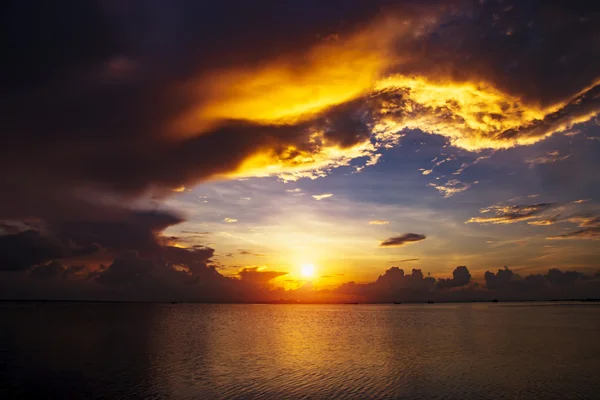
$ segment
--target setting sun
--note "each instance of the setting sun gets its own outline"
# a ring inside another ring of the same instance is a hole
[[[301,268],[301,272],[302,276],[306,277],[310,277],[314,276],[315,270],[315,268],[313,264],[303,264]]]

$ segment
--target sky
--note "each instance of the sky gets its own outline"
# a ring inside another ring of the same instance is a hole
[[[68,1],[57,4],[34,0],[8,2],[1,23],[8,61],[0,66],[2,117],[0,121],[0,298],[19,299],[245,302],[286,301],[319,302],[355,302],[554,299],[600,297],[600,11],[597,5],[574,1],[298,1]]]

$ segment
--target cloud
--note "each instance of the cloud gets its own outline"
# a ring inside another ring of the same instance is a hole
[[[223,221],[227,223],[234,223],[238,222],[238,220],[234,218],[226,217],[225,217]]]
[[[496,289],[504,287],[511,283],[514,275],[513,271],[506,267],[503,269],[499,269],[497,273],[495,273],[488,271],[485,272],[484,277],[486,284],[487,289]]]
[[[59,31],[53,28],[53,20],[44,21],[45,38],[27,36],[34,15],[43,15],[47,8],[15,9],[6,30],[13,42],[1,75],[13,77],[3,82],[7,117],[2,124],[3,145],[0,156],[2,170],[18,172],[0,177],[2,216],[47,218],[84,209],[106,197],[127,202],[149,192],[159,197],[173,194],[172,190],[219,177],[279,175],[286,180],[327,175],[333,168],[376,159],[377,150],[399,141],[402,129],[417,129],[447,137],[453,145],[467,149],[504,148],[533,143],[596,115],[599,108],[597,75],[600,65],[595,47],[583,45],[595,25],[587,10],[563,4],[513,5],[457,3],[452,7],[410,3],[393,4],[376,2],[325,3],[310,1],[317,19],[298,12],[294,4],[278,5],[273,11],[271,1],[255,7],[237,5],[244,24],[221,18],[230,14],[226,6],[214,4],[202,12],[182,1],[168,6],[176,28],[165,29],[163,4],[147,9],[133,5],[127,14],[117,7],[92,3],[71,8]],[[32,67],[21,49],[31,49],[33,56],[46,48],[64,48],[43,63]],[[226,26],[217,32],[208,28],[214,20],[227,20]],[[273,12],[288,30],[264,21]],[[142,41],[134,32],[149,31]],[[530,35],[540,38],[531,46]],[[226,91],[218,82],[228,81]],[[285,23],[301,17],[301,23]],[[119,25],[132,28],[116,31]],[[77,40],[77,46],[64,45]]]
[[[41,265],[37,267],[30,271],[30,275],[35,278],[44,280],[53,279],[62,276],[65,272],[65,268],[57,261],[53,261],[45,265]]]
[[[323,193],[325,194],[315,195],[311,196],[316,200],[320,200],[332,197],[334,195],[330,193]]]
[[[433,187],[443,194],[443,198],[448,198],[454,195],[462,192],[468,189],[474,185],[478,183],[478,180],[471,183],[465,183],[460,181],[456,179],[452,179],[442,185],[437,185],[433,183],[430,183],[429,186]]]
[[[269,271],[264,269],[260,267],[243,267],[238,273],[238,275],[243,282],[248,282],[254,284],[266,284],[278,277],[288,275],[288,272],[276,271]]]
[[[579,214],[573,215],[567,218],[566,221],[578,224],[579,227],[596,227],[600,226],[600,215],[595,215],[586,213],[584,214]]]
[[[527,222],[529,225],[542,226],[552,225],[557,223],[560,222],[560,215],[556,215],[548,218],[535,220]]]
[[[410,259],[406,259],[394,261],[390,261],[390,263],[401,263],[408,262],[417,261],[420,259],[416,258],[408,258]]]
[[[491,154],[486,155],[477,157],[476,159],[471,162],[466,162],[461,164],[461,165],[457,171],[453,172],[453,175],[460,175],[465,170],[470,167],[479,163],[480,162],[490,158],[496,152],[491,152]]]
[[[596,240],[600,240],[600,226],[596,226],[594,227],[590,227],[571,232],[565,234],[552,236],[547,237],[547,239],[555,240],[570,239],[583,239]]]
[[[258,257],[264,257],[265,255],[261,253],[258,253],[247,250],[239,249],[239,254],[244,255],[248,255]]]
[[[468,285],[471,281],[471,274],[466,266],[458,266],[453,272],[453,277],[446,279],[439,279],[437,282],[438,286],[442,288],[452,288],[464,286]]]
[[[210,263],[211,251],[195,254],[188,249],[175,248],[178,253],[169,255],[171,263],[160,257],[141,257],[134,252],[127,253],[115,259],[110,265],[94,270],[82,265],[73,265],[66,267],[56,261],[40,265],[27,272],[15,271],[4,276],[0,281],[0,297],[16,299],[60,299],[169,301],[174,300],[212,302],[258,302],[288,300],[306,302],[321,301],[338,302],[357,301],[369,303],[377,302],[474,301],[497,299],[506,300],[565,299],[597,297],[600,292],[600,273],[588,274],[576,271],[565,271],[550,269],[547,274],[518,275],[506,267],[495,273],[488,271],[483,276],[484,286],[473,281],[470,271],[464,266],[456,267],[451,278],[441,278],[437,280],[415,268],[410,273],[393,266],[371,283],[347,282],[331,289],[318,289],[309,284],[305,284],[296,289],[285,290],[272,281],[288,273],[281,271],[271,271],[263,267],[247,267],[240,269],[236,277],[224,277]],[[191,262],[191,266],[176,263]],[[303,281],[289,280],[299,284]]]
[[[36,230],[31,229],[17,233],[0,236],[0,271],[13,271],[26,269],[35,265],[56,259],[88,255],[98,251],[98,246],[94,243],[83,243],[74,241],[72,237],[63,238],[62,240],[49,234],[45,234]]]
[[[426,235],[411,233],[407,233],[400,236],[393,237],[385,240],[381,243],[379,247],[399,247],[409,243],[417,242],[426,239]]]
[[[554,268],[549,269],[546,274],[532,274],[524,276],[515,273],[510,269],[504,266],[504,269],[500,269],[495,273],[488,271],[484,273],[485,287],[493,292],[493,295],[506,300],[559,299],[596,297],[600,291],[600,281],[597,280],[598,274],[592,276],[576,271],[564,271]]]
[[[557,224],[575,224],[582,229],[565,234],[548,236],[547,239],[594,239],[597,235],[596,231],[600,224],[600,216],[597,215],[597,207],[592,204],[582,210],[581,202],[580,200],[563,203],[542,203],[530,205],[521,205],[493,206],[480,210],[481,214],[493,213],[493,215],[488,215],[476,217],[472,217],[465,223],[498,224],[509,224],[527,221],[527,225],[540,226],[551,226]]]
[[[397,267],[392,267],[379,276],[375,282],[364,284],[357,284],[353,282],[346,283],[335,289],[333,293],[358,297],[369,302],[385,302],[406,301],[411,298],[414,301],[422,301],[427,300],[435,289],[435,279],[431,277],[425,277],[420,269],[413,269],[410,274],[405,274],[404,270]]]
[[[152,271],[156,266],[152,259],[140,259],[136,253],[128,253],[120,258],[114,260],[114,262],[95,279],[100,283],[111,286],[116,285],[126,285],[139,284],[146,280],[150,279]]]
[[[480,213],[485,214],[489,213],[494,214],[481,217],[472,217],[465,223],[500,224],[509,224],[538,218],[540,214],[541,214],[558,206],[554,203],[537,203],[539,204],[525,205],[493,206],[480,210]]]
[[[65,254],[64,249],[60,242],[50,237],[43,236],[41,233],[33,230],[29,230],[17,234],[0,236],[0,270],[19,270],[56,258],[62,258]]]
[[[16,272],[83,255],[113,260],[97,283],[119,281],[114,276],[141,280],[144,296],[165,276],[172,296],[181,282],[184,294],[192,296],[192,289],[220,297],[196,282],[189,272],[164,267],[165,244],[159,233],[184,219],[166,211],[149,212],[177,190],[211,180],[275,175],[283,180],[316,179],[344,166],[356,169],[376,163],[382,149],[397,145],[407,128],[445,137],[452,145],[468,150],[499,149],[534,143],[595,116],[600,108],[598,77],[600,58],[588,39],[595,32],[596,22],[585,7],[541,2],[532,4],[463,3],[432,5],[416,3],[308,0],[297,4],[266,1],[259,4],[236,4],[236,18],[231,18],[231,2],[213,2],[201,10],[189,2],[156,3],[149,7],[132,4],[126,11],[109,2],[78,2],[67,6],[41,3],[35,7],[10,7],[4,27],[10,45],[0,71],[4,117],[0,125],[0,220],[36,221],[36,228],[2,229],[0,267]],[[456,193],[465,186],[448,182],[435,188],[445,194]],[[213,277],[206,281],[221,289],[240,282]],[[528,218],[511,209],[502,216],[505,221]],[[63,14],[58,30],[55,20],[46,15]],[[30,35],[31,31],[45,31],[46,35]],[[175,23],[164,24],[165,14]],[[223,21],[215,31],[214,21]]]
[[[532,168],[536,165],[541,164],[546,164],[553,163],[564,160],[571,157],[571,153],[565,156],[561,156],[559,151],[552,151],[546,153],[546,155],[538,157],[533,157],[525,159],[525,162],[530,165],[530,168]]]
[[[371,225],[386,225],[390,223],[390,221],[386,220],[372,220],[368,222],[370,226]]]
[[[455,155],[450,155],[450,156],[446,158],[442,158],[442,159],[438,161],[438,157],[436,157],[431,161],[434,162],[433,166],[428,170],[422,170],[422,175],[430,175],[433,171],[436,168],[444,163],[451,161],[455,159]]]

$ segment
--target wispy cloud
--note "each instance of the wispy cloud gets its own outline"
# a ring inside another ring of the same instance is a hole
[[[390,221],[386,220],[371,220],[370,222],[369,220],[369,225],[386,225],[390,223]]]
[[[596,240],[600,240],[600,227],[589,227],[565,234],[552,236],[546,238],[552,240],[571,239],[581,239]]]
[[[239,249],[239,254],[244,255],[246,255],[258,257],[265,257],[265,254],[259,253],[254,252],[249,250]]]
[[[553,163],[567,159],[572,156],[570,154],[563,156],[561,156],[559,151],[554,151],[550,152],[547,152],[545,156],[533,157],[525,159],[525,162],[530,165],[530,168],[532,168],[536,165],[541,164],[546,164]]]
[[[454,172],[453,171],[453,175],[459,175],[466,169],[482,161],[490,158],[495,152],[493,151],[492,150],[491,154],[479,157],[474,160],[475,161],[462,163],[458,170]]]
[[[456,179],[452,179],[443,184],[436,185],[435,183],[430,183],[429,186],[433,187],[441,193],[442,193],[444,198],[447,198],[467,190],[479,182],[475,181],[471,183],[465,183],[460,181]]]
[[[332,197],[334,195],[330,193],[325,193],[323,194],[315,195],[311,196],[316,200],[320,200]]]
[[[541,214],[556,207],[556,203],[538,203],[540,204],[526,205],[500,206],[494,206],[479,210],[481,214],[489,214],[484,216],[470,218],[466,223],[499,224],[510,224],[522,221],[530,220],[536,218]]]
[[[224,222],[229,223],[234,223],[238,222],[238,219],[227,217],[225,217],[224,220]]]

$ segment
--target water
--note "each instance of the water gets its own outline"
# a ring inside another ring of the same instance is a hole
[[[163,398],[186,399],[253,398],[284,399],[305,398],[474,399],[597,399],[600,392],[600,307],[592,305],[509,305],[505,304],[423,305],[195,305],[48,303],[41,307],[28,304],[0,304],[0,398]]]

